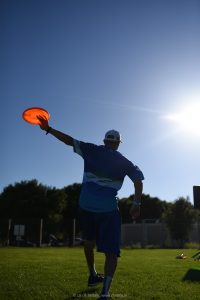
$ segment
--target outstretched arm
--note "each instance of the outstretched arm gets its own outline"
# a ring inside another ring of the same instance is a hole
[[[43,131],[44,129],[48,135],[48,133],[50,134],[57,138],[59,140],[70,146],[73,146],[73,138],[70,136],[55,129],[49,126],[48,121],[47,119],[46,121],[46,119],[42,117],[38,117],[39,120],[41,124],[40,123],[40,127]]]

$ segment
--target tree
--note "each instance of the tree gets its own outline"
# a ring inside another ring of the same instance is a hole
[[[188,240],[189,234],[193,226],[193,224],[197,216],[197,212],[193,207],[189,201],[189,199],[187,198],[179,197],[175,202],[170,204],[167,209],[163,215],[163,220],[165,221],[170,233],[171,238],[177,242],[179,247],[182,248],[187,240]]]
[[[66,194],[67,198],[67,205],[64,211],[64,214],[65,216],[73,219],[73,218],[77,218],[78,214],[79,206],[79,198],[81,190],[81,184],[75,183],[66,187],[64,187],[64,190]]]
[[[63,217],[62,213],[66,205],[66,195],[64,190],[45,186],[46,185],[39,184],[37,180],[35,179],[28,181],[22,181],[6,187],[4,189],[0,196],[0,218],[8,219],[12,219],[14,222],[14,224],[22,224],[26,225],[26,234],[30,239],[35,239],[39,230],[38,228],[40,219],[44,219],[44,229],[46,233],[55,233],[59,232],[60,225],[62,221]]]
[[[48,218],[53,212],[53,214],[57,213],[61,214],[66,205],[66,200],[65,202],[66,195],[63,190],[58,189],[49,187],[38,183],[36,179],[28,181],[22,181],[14,185],[10,185],[5,188],[0,196],[0,211],[1,217],[16,218],[24,217],[43,218]]]
[[[120,211],[122,223],[132,223],[133,221],[133,220],[130,214],[130,210],[132,203],[133,199],[131,197],[131,196],[127,198],[124,198],[120,199],[119,203],[118,201],[118,206]]]
[[[67,234],[68,239],[69,238],[70,243],[72,243],[73,235],[73,220],[76,219],[76,232],[79,232],[80,230],[80,224],[78,215],[79,213],[79,198],[81,190],[81,184],[77,183],[75,183],[73,184],[68,186],[63,189],[65,192],[67,199],[67,203],[66,207],[63,212],[63,224],[64,230]]]
[[[141,214],[141,218],[144,219],[161,219],[162,215],[167,208],[168,207],[168,203],[165,201],[158,199],[160,198],[154,197],[150,197],[150,195],[144,195],[143,193],[142,197]]]
[[[36,179],[28,181],[22,181],[13,185],[9,185],[5,187],[0,197],[0,204],[1,216],[12,218],[21,217],[42,217],[45,213],[44,209],[46,200],[46,187],[40,184],[39,185]]]
[[[60,237],[63,236],[62,228],[63,218],[63,212],[67,205],[67,196],[64,190],[53,187],[54,188],[47,188],[46,193],[46,212],[45,229],[50,233]]]

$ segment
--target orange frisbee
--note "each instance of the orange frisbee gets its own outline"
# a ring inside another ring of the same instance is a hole
[[[38,107],[32,107],[27,109],[23,112],[22,116],[25,121],[31,124],[41,125],[39,124],[41,124],[39,120],[38,121],[38,117],[40,117],[44,118],[48,121],[50,119],[50,115],[48,111],[42,108]]]

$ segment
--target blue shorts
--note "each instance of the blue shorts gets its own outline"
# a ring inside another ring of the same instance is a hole
[[[106,212],[100,213],[92,212],[80,209],[80,219],[83,239],[91,241],[96,241],[97,251],[105,253],[115,253],[119,258],[120,254],[120,250],[121,230],[121,219],[120,212],[117,210],[110,212]]]

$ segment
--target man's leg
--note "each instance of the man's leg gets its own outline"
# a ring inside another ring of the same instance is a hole
[[[116,254],[112,253],[106,253],[105,256],[106,257],[105,262],[104,270],[105,272],[105,276],[109,276],[113,277],[117,266],[117,261],[118,259]]]
[[[86,259],[89,272],[89,275],[96,276],[97,273],[95,269],[94,258],[94,253],[95,241],[91,241],[85,240],[84,245],[84,251]]]
[[[104,269],[105,275],[103,284],[103,288],[99,299],[103,300],[104,299],[108,299],[109,295],[109,291],[112,281],[114,275],[116,270],[118,259],[120,255],[120,243],[121,223],[121,219],[120,214],[118,210],[108,213],[103,214],[100,218],[99,227],[99,233],[97,241],[97,247],[98,251],[105,253],[105,262]]]
[[[94,253],[95,241],[91,241],[87,240],[84,243],[84,251],[88,267],[89,272],[88,285],[89,286],[93,286],[99,283],[103,282],[104,278],[105,277],[100,274],[98,274],[95,268],[94,257]]]
[[[112,253],[105,253],[105,264],[104,266],[105,276],[103,284],[103,287],[101,293],[102,297],[105,296],[105,297],[109,295],[109,290],[111,285],[112,279],[114,275],[117,265],[117,261],[118,259],[116,254]]]

